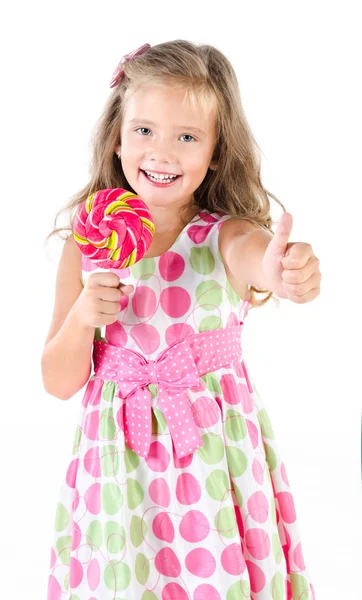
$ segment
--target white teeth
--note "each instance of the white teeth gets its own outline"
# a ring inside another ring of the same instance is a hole
[[[163,181],[167,182],[171,181],[177,177],[177,175],[159,174],[157,175],[151,172],[147,171],[144,172],[153,180],[156,181]]]

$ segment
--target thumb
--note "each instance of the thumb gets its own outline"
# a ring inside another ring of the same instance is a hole
[[[272,239],[269,245],[268,250],[274,254],[280,256],[284,256],[287,250],[289,238],[292,230],[293,224],[293,218],[291,214],[286,212],[281,217]]]

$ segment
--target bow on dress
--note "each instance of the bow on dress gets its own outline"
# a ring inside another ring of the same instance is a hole
[[[119,396],[128,400],[125,404],[125,437],[128,447],[141,456],[147,457],[149,452],[151,440],[152,428],[151,395],[146,386],[150,384],[158,384],[158,396],[162,410],[168,425],[177,458],[181,458],[193,452],[203,444],[196,425],[188,398],[185,392],[186,388],[195,388],[200,389],[199,373],[189,344],[186,339],[174,346],[170,346],[154,361],[148,361],[138,353],[123,348],[119,349],[120,355],[118,366]]]

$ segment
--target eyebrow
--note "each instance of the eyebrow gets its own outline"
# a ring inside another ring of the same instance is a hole
[[[184,130],[193,131],[206,136],[206,132],[197,127],[193,126],[182,126],[180,125],[175,127],[176,129],[180,129]],[[155,123],[151,121],[146,119],[135,118],[131,120],[128,122],[133,124],[137,123],[140,123],[154,126],[156,124]]]

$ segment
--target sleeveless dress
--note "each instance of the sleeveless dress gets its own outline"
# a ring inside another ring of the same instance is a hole
[[[200,377],[201,391],[187,390],[187,396],[203,445],[183,459],[176,456],[166,420],[158,402],[158,386],[151,382],[152,431],[149,455],[144,459],[126,445],[121,415],[122,401],[117,383],[92,374],[84,393],[70,463],[60,490],[56,512],[54,540],[51,550],[48,600],[314,600],[313,586],[305,566],[292,493],[267,412],[243,361],[237,365],[224,367]],[[134,351],[153,362],[171,344],[202,332],[224,329],[243,323],[251,303],[239,298],[228,283],[218,247],[219,229],[228,216],[202,210],[184,228],[171,248],[159,257],[142,259],[131,268],[115,271],[123,283],[135,285],[134,293],[122,299],[117,321],[102,329],[96,329],[95,340]],[[82,263],[83,283],[96,268],[83,256]]]

